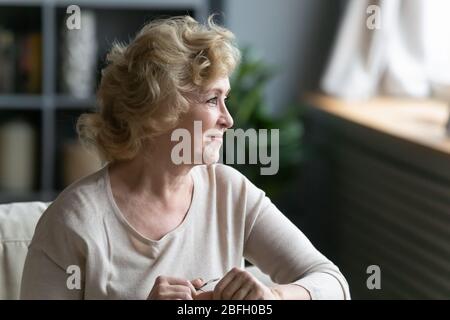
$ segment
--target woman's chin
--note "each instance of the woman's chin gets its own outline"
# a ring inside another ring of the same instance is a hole
[[[219,161],[220,157],[220,148],[221,144],[219,143],[211,143],[206,145],[203,151],[203,160],[204,164],[208,164],[207,165],[216,163]]]
[[[211,165],[217,163],[219,161],[220,157],[218,153],[210,155],[205,155],[203,160],[205,165]]]

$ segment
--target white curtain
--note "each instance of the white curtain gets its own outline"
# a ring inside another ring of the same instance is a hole
[[[344,16],[328,66],[321,83],[322,88],[326,93],[348,99],[357,99],[366,98],[379,94],[399,95],[417,97],[424,97],[432,95],[443,87],[450,90],[450,0],[350,0]],[[377,5],[380,20],[379,29],[370,29],[367,24],[367,20],[375,12],[368,10],[369,6]]]

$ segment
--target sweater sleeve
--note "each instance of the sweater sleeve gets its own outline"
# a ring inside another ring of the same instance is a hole
[[[79,280],[73,279],[73,283],[71,277],[76,277],[75,272],[71,273],[67,273],[65,269],[53,260],[41,249],[30,248],[26,260],[22,277],[21,290],[21,299],[30,300],[38,299],[41,300],[76,300],[83,299],[83,292],[81,284],[79,288],[75,287],[69,290],[68,282],[74,284]]]
[[[302,286],[310,293],[312,299],[350,299],[349,287],[344,277],[337,267],[314,247],[307,237],[286,217],[282,214],[263,192],[246,179],[245,184],[245,191],[247,195],[246,208],[246,240],[244,246],[244,255],[246,259],[255,265],[263,272],[269,275],[274,282],[281,284],[286,284],[290,283]]]
[[[84,243],[79,236],[66,225],[54,219],[47,219],[44,212],[44,215],[39,222],[32,241],[30,245],[26,259],[22,276],[21,289],[21,299],[40,299],[49,300],[84,299],[84,251]]]

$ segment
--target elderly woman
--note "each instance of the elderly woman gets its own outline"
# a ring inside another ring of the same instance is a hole
[[[234,124],[226,106],[226,100],[230,90],[229,76],[240,60],[232,32],[212,23],[211,17],[206,25],[199,24],[192,17],[176,17],[152,22],[143,28],[128,46],[115,44],[108,56],[108,64],[104,70],[98,92],[99,112],[83,115],[77,123],[81,141],[94,145],[106,164],[99,171],[76,182],[63,191],[44,213],[37,226],[24,267],[21,296],[26,299],[190,299],[202,298],[227,299],[349,299],[348,285],[337,267],[314,248],[305,235],[275,207],[263,192],[237,171],[225,165],[216,164],[224,132]],[[173,149],[179,141],[173,141],[172,132],[176,129],[185,129],[194,136],[194,124],[197,120],[202,124],[202,135],[193,139],[189,157],[203,159],[202,163],[173,161]],[[267,287],[244,268],[244,257],[269,276],[276,285]],[[219,279],[206,295],[200,289],[209,279]]]

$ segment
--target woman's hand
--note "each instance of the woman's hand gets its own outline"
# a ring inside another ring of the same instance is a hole
[[[212,295],[214,300],[277,300],[281,298],[278,292],[274,289],[272,289],[263,284],[250,273],[248,271],[237,268],[234,268],[226,274],[216,285]]]
[[[190,281],[185,279],[170,277],[162,276],[158,276],[155,281],[155,283],[148,297],[149,300],[192,300],[196,297],[197,293],[196,287],[197,289],[203,284],[203,280],[197,279]]]

